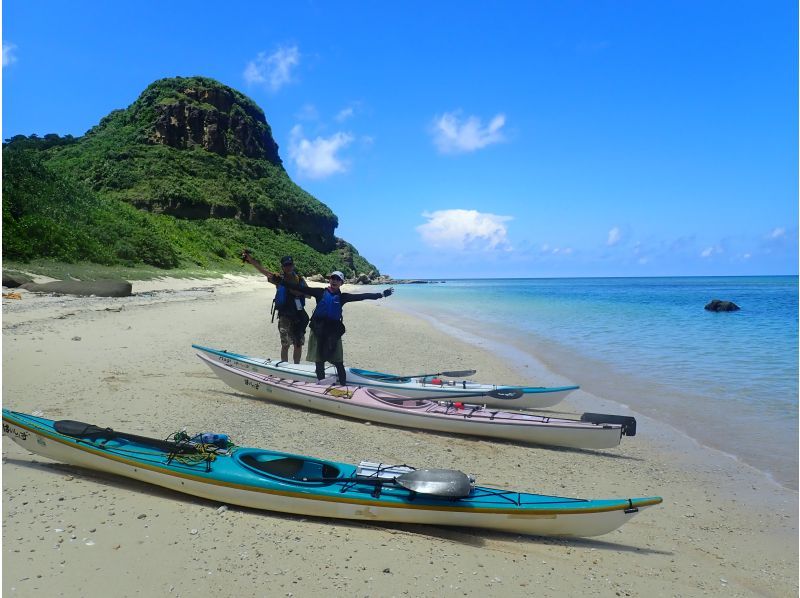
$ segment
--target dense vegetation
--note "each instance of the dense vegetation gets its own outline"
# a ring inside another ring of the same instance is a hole
[[[143,263],[161,268],[197,267],[224,270],[237,266],[241,249],[248,246],[267,265],[276,268],[281,254],[294,255],[300,269],[307,273],[326,273],[340,268],[351,275],[357,272],[368,272],[374,268],[350,245],[343,242],[335,252],[324,254],[309,247],[294,234],[244,224],[233,219],[182,220],[169,216],[141,211],[123,202],[103,197],[53,171],[43,159],[41,153],[30,149],[19,150],[7,147],[3,153],[3,259],[22,262],[38,258],[46,258],[66,262],[86,261],[106,265],[132,266]]]
[[[49,135],[11,138],[3,146],[3,260],[23,262],[43,258],[61,261],[130,266],[146,264],[165,269],[195,267],[222,270],[238,267],[240,250],[247,246],[267,265],[277,266],[279,256],[291,253],[304,273],[325,273],[338,268],[350,276],[379,272],[349,244],[331,234],[339,222],[329,208],[293,183],[283,168],[262,111],[242,94],[205,78],[173,79],[155,82],[127,109],[112,112],[83,137]],[[207,126],[204,139],[208,139],[209,121],[220,138],[210,140],[211,150],[180,134],[197,129],[198,122]],[[182,129],[169,126],[184,117],[190,120]],[[211,98],[215,106],[197,98]]]

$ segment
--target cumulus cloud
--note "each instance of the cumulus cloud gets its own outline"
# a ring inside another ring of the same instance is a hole
[[[610,230],[608,234],[607,245],[611,247],[617,245],[620,241],[622,237],[621,231],[619,227],[615,227]]]
[[[257,84],[266,86],[270,90],[275,92],[292,81],[292,70],[300,63],[300,54],[297,46],[279,47],[274,53],[268,55],[264,52],[260,52],[255,59],[248,62],[243,74],[245,81],[249,84]]]
[[[2,48],[2,66],[5,67],[10,65],[17,61],[16,51],[17,46],[11,42],[3,41]]]
[[[786,235],[786,231],[784,227],[779,227],[772,230],[766,237],[770,240],[775,240],[784,238]]]
[[[348,163],[337,154],[345,148],[353,141],[353,137],[348,133],[338,132],[326,138],[318,137],[312,140],[305,138],[301,125],[297,125],[290,131],[289,156],[296,166],[300,174],[307,177],[317,179],[324,178],[339,173],[347,171]]]
[[[512,217],[479,212],[475,210],[454,209],[425,212],[421,215],[428,220],[425,224],[418,226],[417,230],[421,236],[424,243],[432,247],[447,249],[478,249],[482,250],[502,248],[511,249],[510,243],[507,237],[507,229],[504,223],[512,219]]]
[[[480,119],[475,116],[469,116],[462,120],[459,112],[451,112],[435,118],[432,128],[434,142],[440,153],[465,153],[474,151],[492,144],[498,143],[504,140],[504,136],[501,130],[505,123],[506,117],[502,113],[495,115],[487,125],[483,126]]]

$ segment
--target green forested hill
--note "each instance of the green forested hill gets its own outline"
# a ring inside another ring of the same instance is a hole
[[[148,264],[162,268],[188,267],[219,268],[235,264],[242,246],[250,247],[263,262],[274,265],[281,254],[292,253],[305,273],[325,273],[338,268],[350,276],[380,273],[349,244],[333,235],[339,221],[330,209],[291,181],[283,166],[263,111],[244,95],[209,78],[169,78],[152,83],[129,108],[112,112],[83,137],[15,137],[3,145],[3,251],[5,260],[24,261],[43,257],[66,261],[86,261],[110,265]]]

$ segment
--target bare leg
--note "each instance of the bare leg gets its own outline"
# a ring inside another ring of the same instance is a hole
[[[288,345],[284,346],[282,344],[281,351],[281,361],[285,361],[284,362],[288,361],[288,353],[289,347]]]
[[[294,345],[293,350],[293,359],[295,364],[299,364],[301,360],[302,349],[302,345]]]

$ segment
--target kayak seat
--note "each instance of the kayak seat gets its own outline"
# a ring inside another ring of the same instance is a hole
[[[336,478],[340,475],[338,468],[327,464],[311,460],[307,460],[295,457],[285,457],[274,459],[268,454],[261,454],[257,452],[249,452],[239,457],[240,461],[244,464],[258,472],[281,478],[300,481],[305,479],[318,481],[322,478]]]

